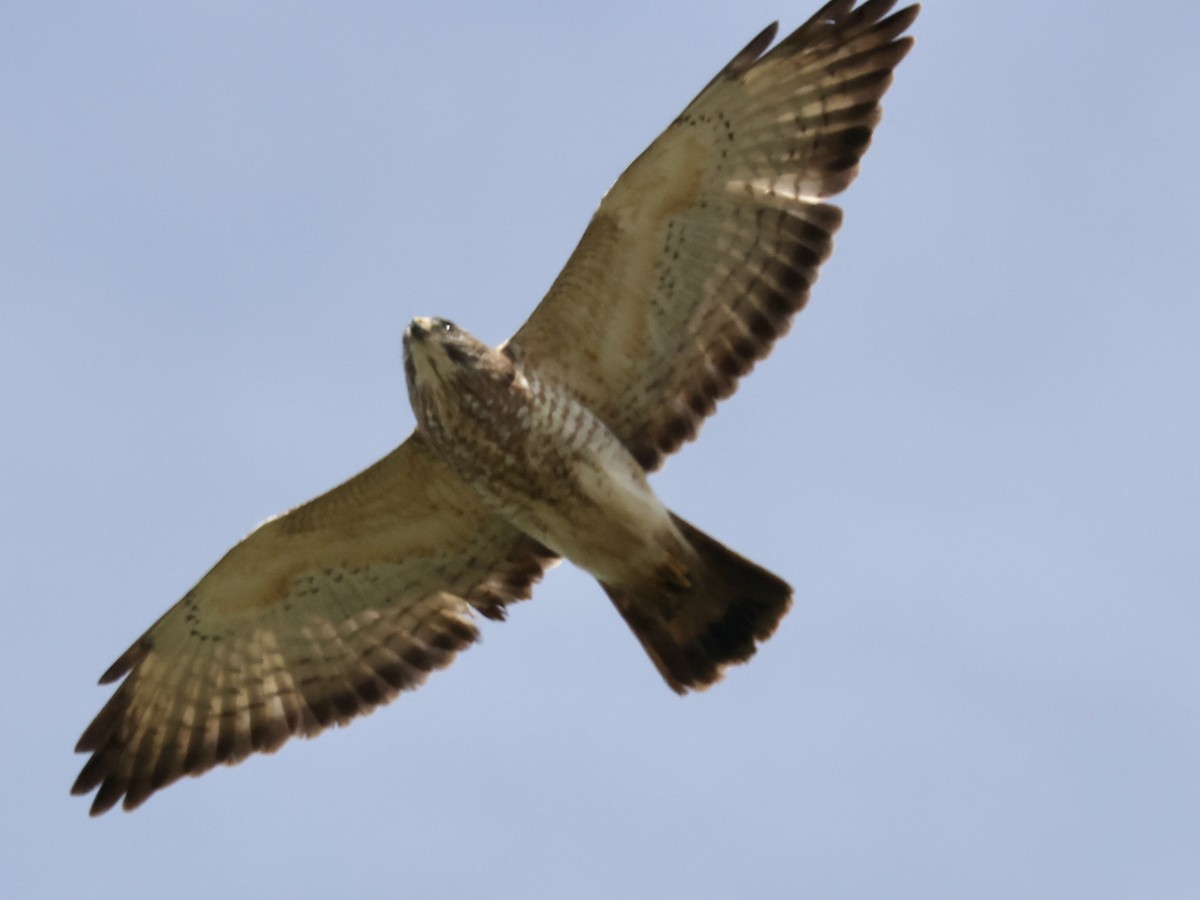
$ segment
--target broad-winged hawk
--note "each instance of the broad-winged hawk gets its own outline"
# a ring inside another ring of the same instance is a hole
[[[879,102],[913,39],[902,36],[918,14],[916,5],[890,15],[894,0],[835,0],[768,52],[777,27],[768,27],[731,61],[613,185],[551,290],[511,340],[494,350],[442,319],[414,319],[405,333],[405,367],[418,428],[397,450],[332,491],[262,525],[232,549],[103,674],[101,683],[125,679],[82,736],[76,750],[91,754],[72,792],[96,792],[93,815],[122,801],[128,810],[184,774],[195,775],[367,712],[446,665],[478,636],[473,613],[501,619],[507,603],[526,597],[547,566],[564,556],[596,576],[671,688],[681,692],[710,685],[727,665],[747,660],[776,627],[792,600],[788,585],[668,512],[649,487],[646,475],[682,444],[783,332],[806,300],[842,217],[826,200],[850,184],[880,116]]]

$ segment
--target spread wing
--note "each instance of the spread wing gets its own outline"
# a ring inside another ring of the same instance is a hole
[[[649,470],[696,432],[701,421],[784,332],[805,302],[841,220],[841,209],[822,201],[848,187],[880,117],[879,102],[913,39],[901,36],[918,14],[916,5],[887,16],[895,0],[871,0],[854,9],[854,0],[835,0],[764,56],[776,29],[768,27],[726,66],[670,126],[621,176],[603,201],[576,250],[538,308],[508,343],[506,350],[541,377],[562,382],[605,421]]]
[[[264,524],[237,545],[102,676],[102,684],[126,677],[78,742],[77,751],[92,753],[71,791],[80,794],[99,788],[90,812],[101,814],[123,798],[127,810],[183,775],[197,775],[220,763],[233,764],[255,751],[272,752],[292,735],[312,736],[331,724],[341,724],[422,683],[430,671],[445,666],[477,637],[471,609],[499,619],[507,602],[525,597],[555,556],[493,514],[414,436],[378,463],[324,495]]]

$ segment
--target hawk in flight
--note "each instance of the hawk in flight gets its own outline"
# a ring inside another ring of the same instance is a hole
[[[880,117],[879,102],[913,39],[903,36],[918,14],[915,5],[891,14],[894,0],[833,0],[774,48],[775,24],[754,38],[615,182],[547,296],[510,340],[495,350],[441,318],[415,318],[404,334],[404,363],[417,429],[395,451],[335,489],[260,526],[232,549],[101,676],[101,684],[125,679],[78,741],[77,751],[91,754],[72,789],[78,795],[98,789],[90,811],[99,815],[121,800],[128,810],[176,779],[277,748],[293,735],[310,736],[372,710],[446,665],[479,636],[473,614],[503,619],[507,603],[526,598],[545,569],[564,556],[596,577],[671,689],[680,692],[707,687],[772,634],[791,602],[790,586],[668,511],[649,487],[646,476],[682,444],[784,332],[805,302],[841,220],[841,210],[825,201],[850,185]]]

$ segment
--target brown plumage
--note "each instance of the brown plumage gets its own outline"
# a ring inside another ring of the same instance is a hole
[[[776,27],[766,29],[729,63],[612,187],[548,295],[508,343],[494,351],[441,320],[415,319],[406,336],[406,371],[418,429],[399,448],[340,487],[259,527],[224,557],[105,673],[101,682],[121,682],[76,747],[90,756],[72,792],[95,791],[93,815],[121,802],[129,810],[169,783],[364,714],[447,664],[478,637],[473,613],[502,619],[506,604],[527,597],[544,570],[563,555],[596,576],[673,690],[704,688],[770,636],[792,600],[788,585],[664,509],[645,477],[683,443],[790,325],[829,254],[842,212],[825,201],[851,183],[880,116],[879,101],[912,41],[903,35],[918,14],[915,5],[891,14],[891,0],[835,0],[768,52]]]

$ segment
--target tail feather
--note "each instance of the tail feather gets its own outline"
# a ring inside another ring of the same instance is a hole
[[[662,578],[638,587],[602,585],[671,688],[679,693],[705,688],[720,679],[726,666],[746,661],[755,653],[758,643],[768,639],[791,604],[791,588],[783,580],[732,551],[676,516],[671,518],[696,554],[684,577]]]

